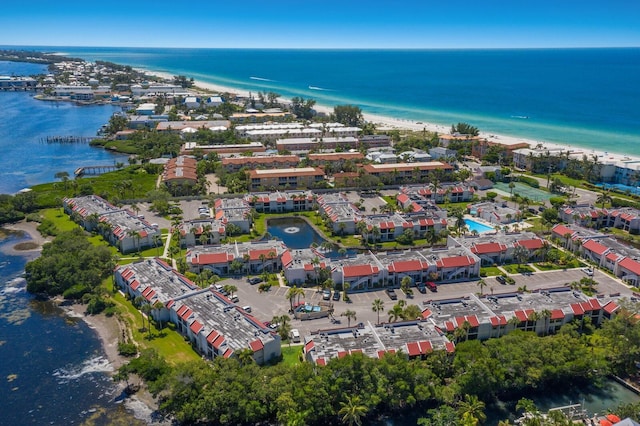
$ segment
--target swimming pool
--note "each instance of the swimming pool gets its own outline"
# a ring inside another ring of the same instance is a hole
[[[476,231],[479,233],[483,233],[496,230],[493,227],[482,224],[471,219],[464,219],[465,223],[466,223],[469,230],[470,231]]]

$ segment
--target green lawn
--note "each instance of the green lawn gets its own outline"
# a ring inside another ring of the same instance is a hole
[[[481,267],[480,271],[480,275],[483,276],[489,276],[487,277],[493,276],[497,276],[502,274],[502,272],[498,267],[494,266],[488,266],[486,267]]]
[[[147,320],[143,318],[142,314],[120,293],[112,294],[111,278],[108,278],[103,281],[103,287],[107,289],[112,296],[112,300],[116,303],[118,314],[125,323],[132,334],[135,341],[143,348],[155,348],[163,358],[168,362],[172,364],[199,360],[200,357],[191,347],[178,332],[174,331],[172,325],[168,324],[163,324],[163,329],[159,330],[152,324],[151,338],[149,338],[149,333],[143,328],[148,326]]]
[[[297,365],[301,363],[299,357],[302,350],[302,346],[296,345],[298,346],[290,346],[283,344],[281,350],[283,358],[282,363],[287,366]]]
[[[509,265],[502,265],[502,268],[507,271],[507,272],[512,274],[523,273],[531,273],[535,271],[529,266],[527,265],[523,265],[511,264]]]
[[[39,211],[40,215],[45,219],[52,221],[59,232],[70,231],[80,226],[72,221],[67,214],[63,212],[62,208],[50,208]]]

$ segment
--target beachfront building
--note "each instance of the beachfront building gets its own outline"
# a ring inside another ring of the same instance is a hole
[[[271,124],[255,124],[239,125],[234,128],[235,133],[240,137],[248,139],[252,141],[270,142],[274,142],[279,139],[298,138],[311,138],[322,137],[323,131],[316,128],[306,127],[301,123],[273,123]]]
[[[240,233],[248,233],[251,231],[252,219],[251,208],[248,202],[240,198],[219,198],[214,201],[215,215],[215,219],[222,222],[227,229],[231,225],[238,227]]]
[[[363,148],[367,149],[376,148],[391,147],[392,143],[390,136],[386,135],[362,135],[358,137],[358,148]]]
[[[180,238],[180,247],[192,247],[199,244],[201,245],[218,244],[226,235],[226,223],[222,220],[208,218],[206,219],[198,219],[184,222],[177,226]]]
[[[131,93],[134,96],[138,97],[146,95],[158,95],[187,96],[188,94],[185,89],[178,85],[166,84],[157,84],[135,84],[130,87]]]
[[[215,131],[225,130],[229,128],[232,124],[227,120],[205,120],[201,121],[191,120],[184,120],[182,121],[165,121],[157,123],[156,127],[156,131],[163,133],[166,132],[182,134],[187,133],[194,133],[199,130],[206,130],[215,129]]]
[[[146,221],[132,212],[112,205],[100,197],[95,195],[63,199],[63,207],[66,213],[70,215],[72,219],[89,231],[97,231],[112,245],[116,247],[123,253],[127,253],[161,245],[161,232]]]
[[[509,207],[505,204],[499,204],[491,202],[483,202],[469,205],[468,208],[470,214],[475,217],[478,217],[490,223],[497,225],[504,225],[512,223],[518,219],[521,215],[521,213],[518,209]]]
[[[245,349],[251,349],[254,360],[259,364],[264,364],[280,356],[280,338],[261,322],[233,303],[223,295],[211,289],[200,289],[195,284],[161,260],[156,258],[119,266],[114,270],[114,282],[133,299],[140,298],[152,307],[150,314],[157,322],[170,321],[176,325],[176,329],[191,342],[193,347],[204,356],[211,359],[220,356],[228,358]]]
[[[438,141],[440,146],[446,148],[455,143],[464,142],[470,144],[474,144],[483,139],[479,136],[474,136],[470,134],[461,134],[456,132],[452,134],[438,134]]]
[[[234,173],[243,168],[248,169],[273,169],[292,168],[297,167],[300,161],[299,157],[295,155],[268,155],[263,156],[253,156],[231,157],[222,158],[221,162],[224,169],[229,173]]]
[[[436,162],[411,163],[375,164],[367,164],[362,167],[365,173],[380,179],[383,183],[390,184],[396,184],[410,182],[427,182],[435,170],[440,170],[445,173],[445,176],[454,169],[450,164],[434,161]]]
[[[302,189],[318,187],[324,184],[324,171],[316,167],[299,167],[297,168],[261,169],[248,171],[249,185],[250,191],[265,189],[277,190],[284,189]]]
[[[260,123],[272,121],[286,121],[294,118],[294,115],[288,112],[283,112],[279,110],[271,112],[265,112],[261,113],[257,111],[253,111],[244,113],[236,113],[232,114],[229,118],[233,123]]]
[[[331,151],[339,149],[349,150],[358,146],[358,139],[354,137],[326,137],[312,138],[309,137],[305,138],[285,138],[276,140],[276,149],[280,152],[302,153],[306,153],[310,151],[322,152],[326,150]]]
[[[429,150],[429,155],[435,160],[446,159],[444,160],[455,159],[457,156],[457,151],[448,149],[444,147],[434,147]]]
[[[221,157],[237,155],[242,153],[253,154],[262,153],[266,152],[266,148],[261,142],[252,142],[244,144],[227,144],[205,145],[200,145],[195,142],[187,142],[181,146],[181,154],[185,155],[190,154],[197,150],[205,154],[215,153]]]
[[[524,149],[529,148],[529,143],[521,141],[515,141],[503,140],[499,141],[495,140],[489,140],[481,138],[471,145],[472,148],[471,155],[479,159],[483,159],[492,149],[501,152],[501,156],[506,159],[510,159],[514,157],[514,152],[520,149]]]
[[[188,156],[179,156],[169,160],[165,165],[162,177],[162,181],[170,190],[174,194],[181,194],[183,195],[191,193],[196,185],[198,180],[197,171],[197,161],[195,158]]]
[[[311,191],[277,191],[275,192],[253,192],[245,195],[244,200],[259,213],[277,213],[307,211],[312,210],[314,206],[316,197]]]
[[[226,244],[210,246],[194,246],[187,252],[186,259],[191,271],[198,273],[205,269],[211,270],[217,275],[222,276],[248,274],[259,274],[265,271],[274,272],[281,271],[283,263],[282,255],[288,250],[282,241],[272,240],[267,241]]]
[[[352,235],[356,233],[356,224],[363,218],[358,208],[351,203],[344,193],[326,193],[317,197],[317,201],[320,213],[330,225],[335,235]]]

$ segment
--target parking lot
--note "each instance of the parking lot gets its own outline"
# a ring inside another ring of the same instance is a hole
[[[253,315],[261,321],[270,321],[275,316],[286,314],[292,318],[292,328],[298,329],[303,336],[320,329],[333,328],[347,325],[347,318],[339,316],[348,309],[356,312],[356,318],[351,325],[361,322],[375,324],[377,320],[377,314],[372,311],[372,302],[376,299],[381,299],[384,303],[384,312],[380,312],[380,321],[388,321],[388,311],[400,300],[406,300],[408,304],[416,304],[422,308],[423,301],[460,297],[481,292],[477,280],[473,281],[438,285],[438,292],[427,291],[425,295],[413,288],[413,298],[407,299],[402,292],[396,289],[398,300],[392,301],[384,290],[355,293],[350,293],[351,302],[347,303],[342,300],[334,302],[334,316],[340,323],[333,323],[330,318],[303,321],[294,319],[289,313],[290,303],[286,297],[289,287],[272,287],[269,292],[258,293],[258,285],[250,285],[245,278],[221,280],[220,284],[232,284],[238,286],[239,306],[251,305]],[[515,292],[521,287],[531,290],[559,287],[587,276],[584,272],[578,269],[534,273],[529,275],[512,275],[515,281],[514,285],[503,285],[496,281],[494,277],[484,278],[487,285],[483,290],[484,294]],[[615,293],[631,296],[632,290],[597,269],[593,277],[598,283],[597,292],[607,295]],[[322,300],[322,293],[315,288],[306,288],[304,297],[299,300],[315,304]]]

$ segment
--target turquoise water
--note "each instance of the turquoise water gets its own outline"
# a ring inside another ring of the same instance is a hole
[[[476,231],[479,233],[483,233],[496,230],[494,228],[475,221],[470,219],[464,219],[465,223],[466,223],[469,230],[470,231]]]
[[[288,98],[295,96],[310,97],[325,105],[356,104],[366,112],[413,120],[449,125],[459,121],[466,121],[489,133],[517,136],[534,140],[564,143],[613,152],[640,154],[640,122],[636,113],[640,108],[640,48],[576,49],[375,50],[243,49],[175,49],[60,47],[37,47],[91,60],[101,59],[147,69],[185,75],[203,81],[251,91],[274,91]]]

